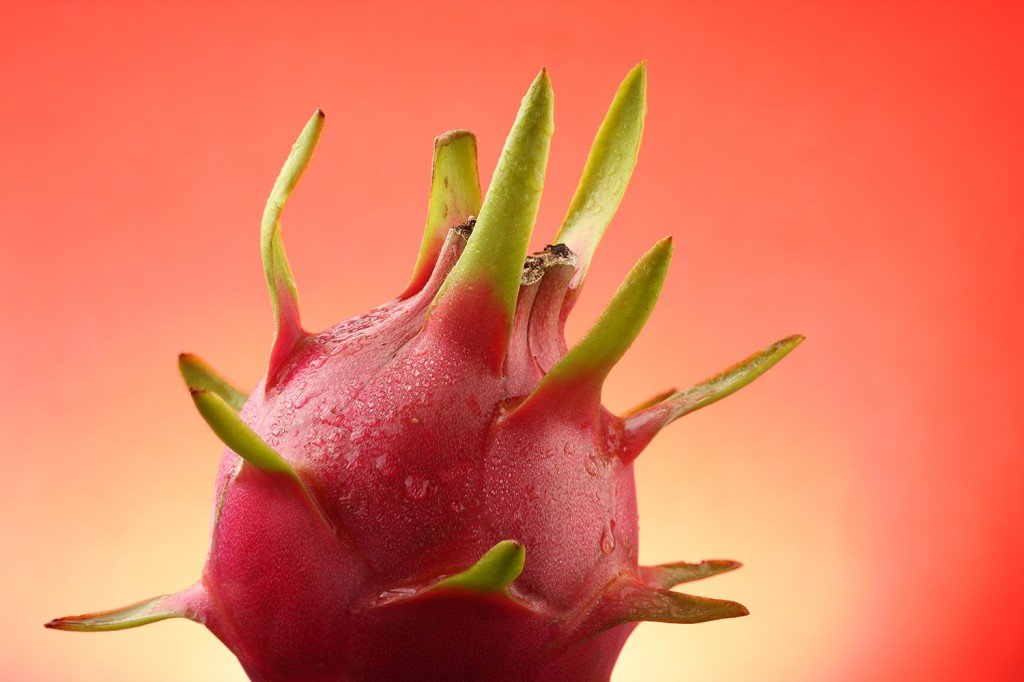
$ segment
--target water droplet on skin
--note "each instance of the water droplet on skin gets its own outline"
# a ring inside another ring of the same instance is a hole
[[[347,464],[351,465],[357,460],[360,454],[360,450],[357,446],[345,452],[343,456]]]
[[[634,585],[628,583],[621,586],[620,589],[611,592],[610,596],[617,600],[636,601],[636,597],[641,593],[641,589]]]
[[[597,457],[596,453],[592,452],[586,456],[584,463],[584,468],[588,474],[595,477],[600,473],[601,467]]]
[[[421,499],[427,494],[430,484],[428,480],[422,479],[418,479],[412,476],[407,476],[405,480],[405,486],[407,495],[412,499],[417,500]]]
[[[602,553],[609,554],[615,550],[616,542],[614,531],[616,523],[615,520],[610,520],[604,529],[600,541],[600,546]]]
[[[378,598],[378,603],[386,603],[411,596],[416,594],[416,590],[412,588],[394,588],[381,593]]]
[[[364,428],[362,424],[356,423],[352,428],[349,434],[349,439],[353,444],[357,444],[361,440],[364,433]]]

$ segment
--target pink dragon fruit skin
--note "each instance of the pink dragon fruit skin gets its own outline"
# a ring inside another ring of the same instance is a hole
[[[267,203],[262,232],[264,266],[273,304],[276,333],[267,375],[247,398],[195,356],[182,354],[179,365],[200,413],[227,446],[217,476],[210,553],[200,581],[184,591],[110,611],[57,619],[47,627],[83,631],[117,630],[177,616],[203,623],[232,650],[253,680],[607,680],[626,639],[639,620],[692,623],[747,614],[740,604],[670,591],[670,587],[740,566],[725,560],[638,566],[638,520],[632,461],[657,432],[671,421],[747,385],[803,340],[789,336],[697,386],[659,396],[620,418],[600,405],[602,381],[642,328],[661,290],[672,249],[670,239],[658,243],[638,262],[586,337],[567,350],[562,329],[595,250],[621,199],[635,163],[645,115],[646,68],[640,63],[624,80],[595,141],[577,192],[553,247],[526,258],[541,191],[551,131],[553,98],[544,70],[528,90],[483,202],[477,178],[475,138],[461,130],[437,139],[427,226],[414,276],[404,293],[376,309],[315,334],[300,326],[296,292],[281,241],[280,215],[319,139],[324,115],[317,111],[296,143]]]

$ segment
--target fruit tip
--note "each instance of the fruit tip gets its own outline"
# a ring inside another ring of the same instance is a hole
[[[743,567],[743,563],[733,560],[710,560],[708,563],[718,568],[729,571],[738,569]]]
[[[654,257],[661,259],[667,259],[671,257],[674,251],[674,242],[672,236],[667,236],[657,242],[651,249],[649,253]]]
[[[325,118],[325,113],[322,109],[318,108],[317,108],[315,112],[315,116],[322,120],[323,119]]]
[[[44,628],[49,629],[53,629],[63,631],[89,631],[89,628],[83,627],[90,616],[65,616],[67,617],[55,618],[44,624]]]

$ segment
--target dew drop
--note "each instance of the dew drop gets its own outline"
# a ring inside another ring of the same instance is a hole
[[[350,431],[349,435],[349,439],[351,443],[355,444],[359,443],[362,438],[364,434],[364,428],[362,424],[356,423]]]
[[[407,476],[405,480],[405,486],[407,495],[412,499],[416,500],[420,500],[426,495],[430,485],[430,481],[423,479],[418,479],[412,476]]]
[[[616,523],[615,520],[610,520],[603,530],[600,541],[600,546],[602,553],[609,554],[615,550],[616,542],[614,531]]]
[[[694,614],[692,610],[685,605],[674,600],[670,605],[669,610],[672,617],[681,620],[692,617]]]
[[[397,600],[410,597],[416,594],[416,590],[412,588],[395,588],[382,592],[379,596],[377,600],[379,604],[389,603]]]

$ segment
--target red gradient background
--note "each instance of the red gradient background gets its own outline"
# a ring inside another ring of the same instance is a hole
[[[1,375],[0,580],[0,673],[8,680],[241,680],[240,666],[205,629],[179,620],[106,636],[43,631],[50,617],[115,606],[190,584],[203,564],[218,443],[195,413],[176,373],[175,354],[195,350],[245,387],[254,384],[265,365],[272,332],[256,237],[263,201],[292,140],[315,106],[329,114],[319,153],[286,216],[286,237],[308,327],[317,330],[399,292],[414,261],[425,211],[432,137],[450,128],[469,127],[479,135],[482,177],[488,179],[522,93],[540,66],[548,66],[556,89],[556,130],[535,245],[552,236],[577,181],[590,142],[619,80],[637,60],[648,58],[650,111],[638,170],[599,255],[569,331],[577,339],[636,258],[666,233],[677,237],[677,252],[664,295],[647,329],[610,380],[606,403],[621,409],[665,387],[696,381],[784,334],[803,332],[809,340],[755,386],[672,427],[638,460],[643,562],[726,557],[744,560],[745,569],[694,586],[693,592],[742,600],[751,617],[696,626],[642,625],[625,648],[615,680],[1024,680],[1024,425],[1020,354],[1024,338],[1024,6],[1020,3],[696,3],[632,6],[595,3],[40,3],[5,6],[0,39]]]

